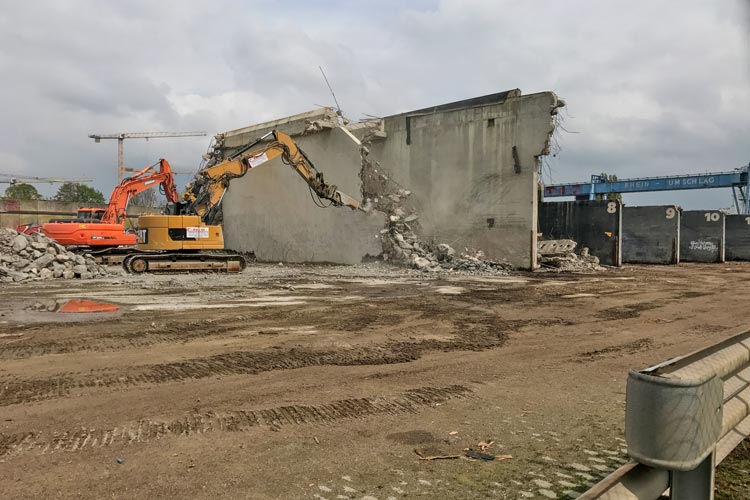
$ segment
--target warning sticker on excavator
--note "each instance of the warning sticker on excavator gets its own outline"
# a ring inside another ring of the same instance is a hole
[[[186,238],[209,238],[209,227],[186,227]]]
[[[266,153],[265,152],[261,154],[251,157],[247,160],[250,167],[251,168],[253,168],[264,163],[268,161],[268,157]]]

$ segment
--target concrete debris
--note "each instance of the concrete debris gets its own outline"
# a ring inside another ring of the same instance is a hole
[[[578,242],[567,239],[561,240],[552,240],[540,241],[538,244],[538,253],[539,257],[540,271],[555,272],[587,272],[602,271],[606,269],[599,265],[599,259],[589,254],[589,249],[586,247],[582,247],[579,253],[574,252]]]
[[[573,252],[578,243],[573,240],[567,239],[562,239],[558,240],[550,240],[540,241],[538,245],[538,254],[542,256],[561,255],[565,255]]]
[[[391,179],[378,163],[369,161],[369,150],[363,142],[360,151],[362,162],[360,176],[362,183],[363,205],[385,215],[385,226],[379,236],[382,247],[382,259],[391,263],[408,266],[418,270],[437,272],[452,271],[473,274],[507,274],[512,268],[510,264],[487,259],[481,251],[468,251],[457,255],[454,249],[446,243],[427,243],[418,236],[419,228],[419,215],[410,202],[411,191],[404,189]]]
[[[339,126],[339,123],[328,119],[324,119],[312,120],[307,119],[305,122],[305,126],[303,131],[301,135],[306,135],[316,133],[326,129],[331,129]],[[349,123],[348,120],[344,120],[346,124]]]
[[[76,278],[87,279],[107,275],[106,268],[96,263],[93,257],[89,255],[78,255],[68,251],[62,246],[40,233],[26,234],[21,234],[11,229],[0,229],[0,282],[5,283],[18,282],[35,279],[71,279]]]

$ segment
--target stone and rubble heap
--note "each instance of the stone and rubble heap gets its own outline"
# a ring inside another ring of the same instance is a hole
[[[106,268],[96,263],[90,255],[78,255],[68,251],[62,246],[40,233],[28,234],[19,233],[11,229],[0,229],[0,282],[7,283],[18,282],[35,279],[53,279],[57,278],[70,279],[78,278],[87,279],[107,275]]]
[[[513,267],[508,263],[487,259],[482,251],[471,251],[467,249],[462,253],[457,255],[455,250],[446,243],[427,243],[418,236],[419,228],[419,214],[409,202],[411,191],[404,189],[396,183],[382,170],[377,162],[373,163],[368,159],[369,151],[365,144],[361,148],[362,166],[360,177],[362,182],[363,206],[367,210],[375,210],[385,215],[385,226],[380,232],[379,236],[382,246],[382,257],[384,261],[402,265],[407,265],[416,269],[426,271],[452,271],[482,274],[486,273],[507,274]]]
[[[540,241],[538,244],[538,251],[540,271],[569,272],[586,272],[601,271],[606,269],[599,265],[599,259],[589,254],[589,249],[586,247],[582,247],[579,253],[576,253],[577,242],[567,239],[562,240],[552,240]]]

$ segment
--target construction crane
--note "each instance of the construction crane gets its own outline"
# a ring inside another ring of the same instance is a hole
[[[731,171],[697,174],[621,179],[610,181],[598,175],[591,175],[591,182],[581,183],[557,184],[544,186],[544,198],[573,196],[578,200],[593,200],[598,195],[604,195],[612,193],[629,193],[702,189],[725,188],[732,188],[734,204],[738,214],[750,214],[750,164]]]
[[[49,178],[33,176],[18,176],[15,174],[10,174],[0,173],[0,177],[9,177],[7,178],[0,178],[0,184],[7,184],[11,185],[22,184],[45,183],[73,183],[80,184],[94,181],[91,179],[75,179],[53,178]]]
[[[94,139],[97,144],[103,139],[116,139],[118,142],[118,177],[117,181],[118,185],[122,182],[126,169],[124,166],[124,139],[139,139],[164,138],[207,136],[206,131],[196,131],[194,132],[130,132],[115,134],[91,134],[87,137]]]

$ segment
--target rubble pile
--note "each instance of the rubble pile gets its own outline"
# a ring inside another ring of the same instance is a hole
[[[0,282],[7,283],[24,281],[34,279],[53,279],[58,278],[71,279],[76,278],[87,279],[107,275],[107,269],[97,264],[91,255],[81,256],[68,251],[62,246],[40,233],[28,234],[19,233],[11,229],[0,229]]]
[[[422,241],[418,235],[419,229],[419,216],[413,206],[409,203],[410,191],[403,188],[389,178],[377,162],[373,163],[368,159],[369,149],[363,144],[360,151],[362,159],[362,167],[360,174],[363,196],[363,207],[367,210],[375,210],[384,214],[386,218],[385,227],[380,232],[383,260],[397,264],[408,265],[418,270],[431,271],[458,271],[466,273],[485,273],[506,274],[513,268],[508,263],[495,261],[485,258],[484,252],[466,250],[457,256],[455,249],[445,243],[436,244]]]
[[[539,262],[542,271],[569,272],[573,272],[600,271],[605,269],[599,263],[599,259],[589,254],[589,249],[586,247],[582,247],[579,253],[576,253],[577,242],[567,239],[563,240],[552,240],[540,241],[538,244],[538,250]]]

